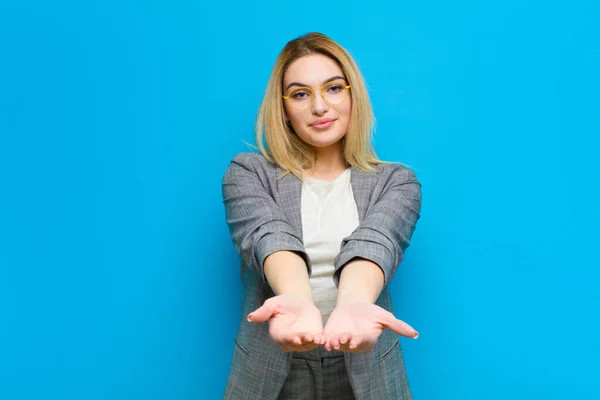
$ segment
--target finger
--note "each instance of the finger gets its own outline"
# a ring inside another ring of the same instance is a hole
[[[310,333],[301,333],[300,336],[302,340],[303,343],[312,343],[314,339],[314,335]]]
[[[321,335],[322,341],[322,346],[325,348],[326,345],[328,344],[331,334],[327,332],[323,332]]]
[[[339,341],[340,345],[338,350],[344,352],[349,352],[350,350],[349,346],[350,342],[352,336],[348,333],[344,333],[339,336]]]
[[[339,338],[339,343],[343,345],[347,343],[349,341],[350,335],[348,334],[342,334]]]
[[[323,346],[327,351],[331,351],[332,349],[331,340],[331,335],[327,335],[327,336],[323,338],[324,340]]]
[[[254,311],[249,314],[248,315],[247,319],[249,322],[260,323],[268,321],[274,313],[275,309],[269,304],[269,305],[265,303],[260,307]]]
[[[340,346],[339,337],[338,335],[334,335],[331,339],[331,344],[334,349],[339,350]]]
[[[398,319],[392,314],[390,313],[384,322],[383,325],[387,328],[400,335],[410,338],[416,339],[418,336],[418,332],[408,324]]]
[[[367,339],[365,335],[363,334],[359,334],[357,335],[353,335],[348,345],[349,350],[356,350],[360,351],[364,350],[367,345]]]
[[[303,341],[301,337],[297,335],[295,335],[292,340],[292,344],[296,346],[299,346],[303,344]]]
[[[360,345],[362,341],[360,336],[353,336],[349,342],[348,347],[350,351],[357,349]]]
[[[315,338],[314,342],[319,345],[323,345],[325,344],[325,340],[324,335],[320,334],[318,335],[316,335]]]

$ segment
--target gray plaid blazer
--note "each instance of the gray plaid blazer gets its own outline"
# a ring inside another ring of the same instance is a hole
[[[303,247],[301,212],[301,180],[292,174],[281,177],[283,171],[277,166],[270,163],[259,153],[239,153],[231,162],[222,180],[222,192],[227,222],[234,245],[242,260],[242,279],[244,290],[243,309],[238,333],[235,340],[232,362],[224,399],[245,400],[276,400],[291,367],[292,353],[284,352],[268,338],[268,324],[254,324],[246,321],[247,314],[259,307],[274,294],[266,280],[262,268],[265,258],[276,251],[285,250],[295,251],[304,258],[310,274],[311,262]],[[408,246],[420,213],[421,203],[421,186],[411,170],[399,164],[377,165],[378,173],[363,172],[353,166],[351,170],[351,183],[359,215],[359,226],[351,235],[343,239],[339,253],[334,261],[334,282],[338,283],[341,270],[346,263],[356,257],[368,259],[378,264],[384,272],[386,284],[377,301],[378,305],[393,312],[390,294],[387,287]],[[353,391],[358,400],[412,399],[404,365],[401,346],[398,336],[389,330],[384,330],[373,350],[356,354],[344,353],[346,366]]]

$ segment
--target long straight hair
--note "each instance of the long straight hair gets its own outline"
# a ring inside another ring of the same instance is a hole
[[[283,77],[289,65],[299,58],[313,54],[319,54],[329,57],[339,65],[351,87],[350,92],[352,103],[348,129],[343,139],[344,158],[347,163],[364,171],[376,172],[374,165],[385,163],[376,156],[372,143],[372,135],[374,123],[372,108],[364,80],[355,62],[348,52],[336,42],[322,34],[314,32],[297,38],[288,42],[278,56],[268,82],[265,94],[257,116],[255,132],[258,149],[269,161],[278,165],[284,171],[284,175],[292,173],[301,179],[304,179],[304,170],[314,166],[315,154],[313,147],[305,142],[296,134],[288,123],[285,114],[283,101]]]

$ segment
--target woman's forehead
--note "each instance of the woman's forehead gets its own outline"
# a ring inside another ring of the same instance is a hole
[[[299,58],[289,65],[284,75],[284,86],[289,84],[291,82],[298,82],[313,86],[320,86],[325,81],[333,76],[344,76],[344,75],[339,65],[335,61],[328,57],[320,54],[315,54]]]

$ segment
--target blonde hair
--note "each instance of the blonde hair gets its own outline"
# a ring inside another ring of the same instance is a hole
[[[385,163],[376,156],[372,143],[374,119],[371,105],[364,80],[356,64],[348,52],[333,40],[322,34],[313,32],[289,41],[278,56],[271,74],[257,118],[255,132],[258,149],[269,161],[276,164],[283,169],[285,175],[291,172],[303,180],[304,170],[312,167],[315,159],[314,149],[296,134],[286,120],[282,96],[283,92],[283,77],[289,65],[299,58],[313,54],[325,55],[338,63],[351,87],[350,92],[352,102],[350,119],[347,132],[343,139],[344,158],[347,163],[364,171],[376,172],[374,165]]]

